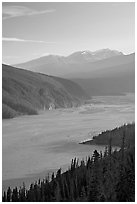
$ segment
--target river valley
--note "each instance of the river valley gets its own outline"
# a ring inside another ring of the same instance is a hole
[[[98,133],[107,129],[111,129],[121,125],[135,121],[134,94],[128,94],[125,96],[99,96],[93,97],[89,103],[80,107],[67,109],[58,109],[50,111],[41,111],[37,116],[23,116],[12,119],[3,120],[2,129],[3,133],[2,138],[2,168],[3,190],[9,186],[13,187],[22,185],[23,181],[27,185],[39,178],[44,178],[47,174],[52,172],[61,167],[63,171],[66,170],[70,164],[72,158],[76,157],[80,159],[85,158],[89,155],[96,149],[99,151],[104,151],[105,146],[87,145],[78,144],[79,142],[93,138],[91,137],[98,134]]]

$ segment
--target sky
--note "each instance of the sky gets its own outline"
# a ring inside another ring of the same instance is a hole
[[[89,2],[85,3],[63,2],[59,3],[51,2],[43,2],[39,3],[33,2],[6,2],[2,4],[2,60],[5,64],[15,64],[31,60],[45,55],[52,54],[61,55],[66,56],[76,51],[88,50],[93,51],[100,49],[108,48],[121,51],[125,54],[129,54],[135,52],[135,3],[121,3],[119,2],[115,3],[109,2],[101,3]]]

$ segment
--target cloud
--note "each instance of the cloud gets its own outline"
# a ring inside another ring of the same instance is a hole
[[[36,11],[38,10],[31,9],[27,7],[21,6],[3,6],[2,11],[3,20],[16,17],[25,16],[39,15],[42,14],[55,12],[55,9],[51,9]]]
[[[21,39],[17,38],[12,38],[4,37],[3,36],[2,41],[11,42],[21,42],[34,43],[43,43],[50,44],[54,44],[57,42],[53,42],[49,41],[50,42],[46,41],[32,40]]]

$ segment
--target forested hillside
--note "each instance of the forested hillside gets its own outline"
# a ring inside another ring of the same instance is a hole
[[[134,145],[135,143],[135,139],[134,134],[135,136],[135,124],[133,123],[131,124],[126,125],[119,127],[118,127],[112,130],[107,130],[102,132],[98,135],[97,136],[93,136],[92,140],[87,140],[89,141],[82,142],[82,144],[86,144],[90,145],[88,144],[94,145],[92,144],[100,145],[104,145],[109,144],[110,138],[111,140],[111,144],[114,146],[120,146],[122,142],[122,137],[119,136],[122,135],[122,134],[124,130],[125,138],[125,145],[127,146]]]
[[[20,188],[15,187],[14,189],[8,188],[7,192],[3,192],[3,202],[7,201],[8,202],[30,202],[59,201],[69,201],[73,202],[76,201],[103,202],[135,202],[135,150],[134,139],[135,135],[133,134],[135,126],[132,124],[127,126],[123,126],[117,130],[117,134],[119,131],[120,144],[121,148],[119,152],[117,151],[112,152],[112,148],[111,139],[110,135],[111,131],[107,132],[109,138],[106,145],[109,144],[104,153],[100,152],[94,151],[93,155],[88,156],[86,160],[79,161],[76,158],[72,160],[70,168],[66,172],[62,173],[60,168],[57,172],[55,176],[53,172],[51,179],[50,177],[46,178],[37,182],[31,184],[29,189],[25,189],[25,184]],[[127,137],[130,138],[132,137],[130,145],[126,144]],[[125,134],[125,129],[127,127],[128,130]],[[112,133],[116,134],[116,130]]]
[[[51,106],[54,108],[61,108],[59,107],[65,108],[75,106],[82,104],[85,100],[90,97],[83,91],[81,87],[74,82],[70,81],[70,80],[54,77],[25,70],[16,68],[2,64],[2,101],[3,107],[2,105],[3,110],[2,114],[3,118],[12,118],[18,115],[27,114],[37,114],[37,111],[41,109],[47,109]]]

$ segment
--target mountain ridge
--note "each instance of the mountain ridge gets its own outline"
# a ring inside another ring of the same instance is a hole
[[[38,67],[46,65],[56,64],[56,66],[61,66],[73,64],[79,64],[89,62],[94,62],[100,60],[105,59],[116,56],[123,55],[124,55],[123,53],[115,50],[106,49],[102,49],[100,50],[94,51],[94,52],[86,50],[82,51],[77,51],[67,56],[51,55],[43,56],[36,59],[31,60],[27,62],[22,63],[14,65],[16,68],[16,66],[20,68],[26,68],[30,69],[33,68],[33,69],[38,66]]]

